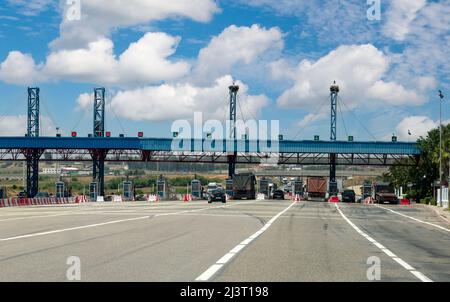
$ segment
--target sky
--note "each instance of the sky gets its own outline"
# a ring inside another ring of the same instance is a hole
[[[450,0],[316,0],[126,0],[2,0],[0,6],[0,136],[23,136],[26,130],[27,87],[41,87],[41,135],[54,136],[58,127],[65,136],[76,130],[83,137],[92,132],[93,89],[105,86],[107,93],[106,128],[114,135],[136,136],[142,130],[146,137],[170,137],[174,120],[192,120],[195,112],[202,112],[204,120],[215,119],[224,121],[228,114],[228,88],[234,81],[240,86],[238,119],[279,120],[281,133],[286,139],[309,140],[318,135],[326,141],[330,135],[330,85],[335,81],[340,87],[338,114],[338,140],[346,140],[349,135],[360,141],[387,140],[394,134],[404,141],[413,141],[439,125],[439,89],[447,96],[442,105],[444,123],[450,121],[449,103],[450,97]]]

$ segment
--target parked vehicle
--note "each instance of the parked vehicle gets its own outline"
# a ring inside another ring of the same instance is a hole
[[[238,174],[234,175],[233,180],[233,195],[234,199],[256,199],[256,178],[254,174],[252,173],[245,173],[241,174]]]
[[[285,194],[283,190],[276,190],[275,192],[274,190],[273,196],[272,198],[276,200],[284,200],[284,198]]]
[[[356,201],[356,194],[354,190],[344,190],[342,194],[342,202],[346,202],[355,203]]]
[[[326,200],[327,188],[327,182],[326,178],[320,177],[311,177],[307,179],[307,188],[308,200],[311,200],[316,199],[324,201]]]
[[[392,204],[399,204],[399,200],[395,192],[395,189],[392,183],[380,182],[375,182],[373,185],[373,192],[374,196],[373,197],[376,203],[381,204],[387,203]]]
[[[208,203],[211,203],[215,201],[217,202],[218,201],[224,203],[226,203],[226,195],[224,190],[220,188],[218,189],[217,189],[208,193]]]
[[[35,197],[36,198],[49,198],[50,196],[51,195],[47,192],[38,192]]]

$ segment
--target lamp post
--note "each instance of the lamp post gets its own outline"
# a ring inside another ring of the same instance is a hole
[[[440,89],[439,91],[440,103],[440,107],[442,108],[442,104],[444,100],[444,95]],[[442,155],[442,109],[441,110],[441,157]],[[449,184],[450,182],[450,157],[449,159]],[[441,196],[441,200],[440,204],[441,208],[443,205],[442,198]],[[450,195],[449,197],[449,209],[450,207]],[[442,164],[442,157],[441,159],[441,166]]]
[[[440,168],[439,172],[440,188],[439,201],[440,207],[443,207],[442,196],[442,192],[443,192],[442,188],[443,180],[442,161],[442,102],[444,97],[441,90],[439,90],[440,104],[440,121],[439,125],[440,133],[440,143],[439,154]]]

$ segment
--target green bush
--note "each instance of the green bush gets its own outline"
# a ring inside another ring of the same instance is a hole
[[[427,197],[425,198],[420,200],[420,203],[423,204],[436,206],[437,205],[437,201],[433,198],[431,197]]]

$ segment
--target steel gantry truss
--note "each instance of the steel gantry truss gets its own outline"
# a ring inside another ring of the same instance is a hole
[[[27,165],[27,181],[26,190],[27,196],[32,198],[36,196],[38,192],[39,188],[39,160],[42,154],[42,150],[38,149],[23,149],[22,152],[26,159]],[[31,138],[38,138],[40,134],[40,88],[28,88],[28,103],[27,126],[27,136]]]
[[[94,150],[78,150],[56,149],[36,149],[40,157],[45,153],[46,159],[42,161],[56,162],[91,162],[93,157],[98,156],[102,156],[105,162],[164,162],[228,164],[228,152],[194,152],[164,151],[132,150],[112,150],[99,154],[93,154]],[[246,152],[237,152],[236,163],[240,164],[259,165],[264,164],[270,159],[277,157],[279,165],[321,165],[325,166],[330,165],[332,160],[329,154],[336,154],[336,165],[343,166],[390,166],[394,165],[411,166],[416,165],[421,155],[393,154],[358,154],[336,153],[284,153],[276,154],[272,153]],[[25,150],[15,149],[0,149],[0,161],[22,161],[28,159]]]
[[[235,140],[236,140],[236,132],[237,110],[237,95],[240,87],[234,84],[233,85],[229,87],[230,97],[230,139]],[[230,180],[231,179],[235,176],[236,166],[237,154],[235,151],[234,153],[228,154],[228,162],[229,170],[228,168],[229,174],[228,172]]]
[[[95,138],[101,138],[105,137],[105,96],[106,92],[105,88],[94,88],[94,107],[93,114],[94,112],[93,132]],[[105,160],[108,150],[102,149],[93,149],[89,151],[93,162],[93,182],[97,183],[98,192],[99,196],[104,196],[104,188]]]
[[[331,110],[331,121],[330,140],[334,143],[337,139],[337,104],[339,91],[339,87],[335,82],[330,88]],[[338,189],[336,179],[336,166],[338,155],[334,153],[330,153],[330,175],[329,188],[329,192],[336,193]]]

